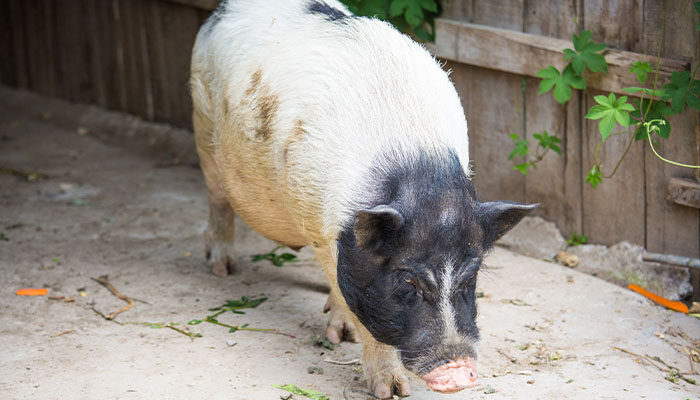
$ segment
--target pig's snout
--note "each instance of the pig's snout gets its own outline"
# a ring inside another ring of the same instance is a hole
[[[469,358],[462,358],[449,362],[438,367],[422,377],[426,382],[428,387],[432,390],[439,392],[456,392],[466,388],[476,386],[477,382],[477,371],[475,361]]]

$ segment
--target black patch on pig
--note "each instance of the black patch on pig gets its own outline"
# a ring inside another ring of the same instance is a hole
[[[378,158],[377,165],[368,178],[371,183],[370,200],[355,212],[355,218],[342,229],[338,239],[338,284],[349,307],[378,341],[397,347],[407,368],[421,375],[453,359],[467,356],[476,359],[474,343],[480,337],[475,322],[477,311],[475,297],[476,280],[482,257],[496,236],[501,235],[516,222],[517,213],[511,213],[511,208],[523,208],[513,203],[478,203],[475,188],[453,152],[441,157],[423,154],[409,161],[395,162],[389,154]],[[447,263],[454,265],[451,283],[450,302],[456,314],[457,337],[445,338],[445,325],[439,309],[443,274]]]
[[[312,0],[309,4],[308,9],[309,13],[320,14],[325,15],[327,20],[332,21],[338,21],[346,18],[351,16],[346,14],[342,11],[336,8],[330,6],[323,1],[317,0]]]

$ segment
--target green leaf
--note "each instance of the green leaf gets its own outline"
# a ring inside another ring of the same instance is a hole
[[[600,120],[599,125],[599,129],[603,141],[606,140],[614,128],[616,122],[625,127],[629,126],[630,122],[630,117],[629,112],[634,110],[634,106],[627,102],[627,96],[621,96],[618,100],[612,92],[607,97],[600,95],[593,97],[598,105],[591,107],[585,118],[595,120]]]
[[[413,2],[412,0],[393,0],[390,5],[389,14],[392,17],[396,17],[402,15],[405,11]]]
[[[539,94],[545,93],[553,88],[553,95],[556,101],[563,105],[569,100],[572,94],[572,88],[581,89],[586,89],[585,80],[580,76],[576,74],[571,66],[567,66],[561,73],[555,67],[551,65],[539,71],[536,76],[542,79],[539,90]]]
[[[654,120],[661,120],[665,122],[663,124],[657,123],[653,124],[658,127],[657,135],[663,138],[669,138],[671,129],[671,126],[666,117],[672,115],[673,111],[663,102],[659,101],[652,101],[650,107],[650,100],[645,98],[643,102],[639,99],[634,99],[635,109],[634,111],[630,113],[631,117],[641,121],[643,119],[642,114],[647,112],[647,107],[649,110],[645,119],[649,121]],[[640,123],[635,132],[635,140],[647,140],[647,135],[646,128]]]
[[[665,93],[662,89],[658,89],[655,91],[653,90],[648,88],[636,87],[626,87],[628,88],[623,88],[622,91],[625,92],[632,94],[636,93],[643,92],[647,95],[656,97],[663,98],[667,95]]]
[[[700,13],[700,2],[694,2],[694,6],[696,10],[696,12]]]
[[[538,146],[539,146],[545,149],[550,149],[557,153],[557,154],[561,155],[561,150],[558,144],[562,141],[558,137],[549,135],[549,134],[546,130],[541,133],[534,133],[533,137],[538,140]]]
[[[588,243],[588,239],[587,235],[581,234],[583,235],[579,235],[574,232],[572,232],[569,239],[567,239],[567,245],[573,247]]]
[[[385,0],[363,0],[359,4],[356,14],[362,16],[375,17],[382,20],[387,20],[388,18]]]
[[[508,160],[512,159],[517,155],[521,157],[525,157],[529,150],[529,145],[526,139],[522,139],[516,134],[511,134],[510,137],[514,143],[514,147],[513,151],[509,154]]]
[[[324,338],[315,336],[312,336],[312,343],[317,346],[325,348],[329,350],[334,351],[336,347],[340,346],[331,342]]]
[[[653,68],[651,66],[648,62],[637,61],[633,63],[633,64],[629,71],[637,76],[638,81],[641,83],[645,82],[647,78],[649,73],[653,72]]]
[[[202,323],[204,321],[202,320],[194,319],[190,321],[189,320],[188,325],[197,325]]]
[[[682,113],[688,104],[689,105],[697,110],[700,106],[700,102],[698,102],[697,98],[700,93],[700,81],[696,80],[691,80],[690,71],[682,71],[680,72],[673,72],[671,76],[671,83],[664,85],[665,99],[670,100],[672,110],[677,113]]]
[[[438,13],[438,6],[435,0],[419,0],[420,6],[426,10],[427,10],[434,13]]]
[[[531,166],[530,162],[526,162],[521,164],[516,164],[513,169],[519,171],[524,175],[527,175],[527,170],[529,166]]]
[[[602,182],[602,178],[599,170],[597,166],[594,165],[592,169],[588,172],[586,179],[586,183],[588,183],[594,188],[600,183]]]
[[[416,27],[420,25],[424,22],[424,14],[422,8],[416,5],[412,5],[407,8],[404,16],[406,20],[412,27]]]
[[[584,71],[586,67],[593,72],[607,72],[607,63],[603,55],[598,53],[605,49],[607,45],[591,41],[592,33],[586,29],[579,35],[574,34],[572,38],[575,50],[567,49],[564,50],[565,60],[570,62],[573,69],[577,75],[581,75]]]
[[[309,398],[313,400],[330,400],[330,398],[322,393],[318,391],[308,389],[304,389],[300,388],[293,384],[279,385],[273,384],[274,387],[287,391],[291,393]]]

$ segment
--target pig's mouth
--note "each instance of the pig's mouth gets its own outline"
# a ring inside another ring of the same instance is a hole
[[[463,389],[476,386],[477,382],[477,373],[476,364],[471,358],[467,357],[451,361],[434,369],[422,377],[426,382],[427,386],[434,391],[446,393],[450,393],[459,391]]]

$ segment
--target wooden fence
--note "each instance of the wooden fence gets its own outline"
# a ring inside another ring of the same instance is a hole
[[[698,257],[700,253],[700,216],[696,189],[683,186],[697,179],[693,171],[662,163],[641,142],[634,145],[614,178],[593,189],[583,182],[600,137],[596,125],[583,117],[600,91],[619,91],[622,87],[638,85],[627,71],[634,60],[655,60],[664,12],[664,0],[442,0],[445,9],[437,24],[437,42],[429,48],[447,63],[467,114],[475,180],[482,199],[506,199],[543,204],[537,213],[555,222],[565,235],[574,232],[587,234],[593,242],[611,244],[625,239],[645,246],[650,251]],[[190,52],[198,27],[219,1],[213,0],[0,0],[0,81],[6,85],[136,114],[144,118],[189,127],[191,106],[187,88]],[[608,43],[609,75],[590,76],[587,93],[575,93],[564,113],[550,94],[538,96],[539,80],[533,77],[537,70],[551,64],[560,67],[563,63],[562,48],[571,47],[570,36],[582,29],[592,30],[594,40]],[[667,78],[671,72],[695,67],[699,59],[698,18],[690,0],[669,0],[662,51],[661,78]],[[510,133],[526,137],[543,130],[560,135],[564,155],[549,154],[527,177],[514,170],[507,157],[512,147]],[[673,118],[671,138],[658,146],[661,153],[672,159],[695,164],[699,163],[700,135],[697,111]],[[601,150],[601,161],[608,172],[627,145],[624,136],[610,139]],[[677,203],[668,199],[670,178],[679,177],[686,199]]]

